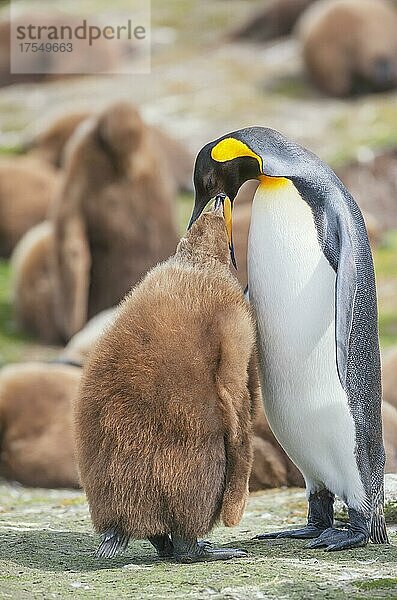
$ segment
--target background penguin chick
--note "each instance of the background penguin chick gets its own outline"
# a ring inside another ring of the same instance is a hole
[[[255,42],[265,42],[272,39],[287,35],[291,32],[296,22],[305,9],[317,0],[272,0],[266,4],[265,8],[258,12],[239,28],[231,35],[232,39],[240,39]]]
[[[395,87],[397,83],[397,10],[384,0],[322,0],[306,11],[297,25],[297,34],[303,46],[303,55],[306,67],[314,83],[325,93],[336,96],[346,96],[358,92],[381,91]]]
[[[385,443],[386,458],[385,473],[397,473],[397,409],[389,403],[384,401],[382,405],[383,423],[384,445]]]
[[[21,236],[32,227],[46,218],[49,208],[58,188],[59,178],[55,171],[48,165],[32,158],[22,157],[15,157],[11,159],[0,160],[0,257],[8,257]]]
[[[174,189],[174,195],[178,192],[190,192],[193,190],[192,175],[194,164],[194,158],[191,152],[186,148],[182,142],[172,137],[166,132],[155,126],[149,126],[152,134],[154,146],[158,148],[159,152],[163,155],[162,159],[172,181]]]
[[[197,537],[206,534],[220,518],[230,527],[241,520],[248,492],[248,481],[252,460],[252,420],[259,398],[259,386],[253,357],[255,333],[250,311],[238,283],[228,270],[229,256],[227,236],[223,218],[215,213],[205,213],[179,243],[175,256],[154,268],[123,302],[114,322],[103,335],[88,359],[76,408],[76,435],[81,480],[86,491],[95,528],[105,536],[99,550],[99,556],[108,556],[124,547],[128,538],[149,538],[161,554],[164,547],[180,561],[211,560],[243,555],[230,549],[215,550],[197,543]],[[167,534],[172,534],[173,548]]]
[[[115,305],[149,268],[172,253],[177,241],[172,199],[172,183],[164,170],[147,128],[132,105],[121,102],[113,105],[77,131],[69,143],[64,184],[54,208],[55,242],[55,281],[57,322],[66,340],[82,328],[86,320],[104,309]]]
[[[95,117],[95,112],[81,111],[64,114],[53,121],[50,125],[43,128],[25,144],[25,149],[29,156],[37,157],[50,163],[56,168],[60,168],[65,161],[64,152],[69,140],[81,124],[91,117]],[[158,127],[147,125],[149,131],[152,137],[152,144],[162,156],[160,160],[164,162],[174,186],[174,192],[192,191],[192,174],[194,159],[192,155],[183,144]]]
[[[303,477],[298,469],[290,459],[274,437],[262,408],[260,408],[254,422],[254,460],[249,485],[250,491],[254,491],[276,487],[291,486],[304,487],[304,482]]]
[[[55,320],[54,295],[54,279],[51,262],[54,250],[54,236],[52,223],[45,221],[27,232],[15,247],[11,260],[12,276],[12,300],[15,319],[19,328],[47,343],[58,343],[61,339],[60,333]]]
[[[87,111],[81,111],[64,114],[42,129],[26,144],[25,148],[29,156],[33,156],[45,161],[57,168],[61,168],[63,160],[63,152],[68,141],[74,132],[81,123],[91,116],[91,113]]]
[[[84,328],[73,336],[59,356],[59,361],[68,361],[79,364],[83,366],[87,359],[90,353],[100,337],[104,332],[114,321],[117,315],[118,307],[113,307],[103,311],[88,321]]]
[[[71,405],[72,399],[76,396],[82,370],[69,366],[34,363],[5,366],[0,372],[0,476],[10,480],[15,480],[26,486],[51,487],[79,487],[74,450]]]
[[[393,407],[397,409],[397,347],[394,348],[383,362],[382,375],[382,379],[383,395],[384,401],[390,403]]]
[[[355,198],[362,210],[371,214],[377,221],[381,230],[386,230],[397,228],[397,149],[391,149],[376,155],[368,161],[363,162],[355,161],[337,170],[337,174]]]

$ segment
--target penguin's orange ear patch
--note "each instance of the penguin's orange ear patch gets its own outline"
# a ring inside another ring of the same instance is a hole
[[[247,156],[255,158],[259,162],[260,171],[263,172],[263,165],[262,158],[241,141],[231,137],[222,140],[212,148],[211,157],[218,162],[224,162],[232,160],[236,158]]]
[[[273,189],[286,186],[287,185],[292,185],[291,181],[288,179],[284,177],[271,177],[266,175],[262,175],[258,178],[260,182],[260,187],[264,186],[264,187]]]

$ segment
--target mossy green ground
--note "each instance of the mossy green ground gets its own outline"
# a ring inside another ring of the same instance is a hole
[[[78,492],[64,491],[28,490],[3,484],[0,488],[0,598],[23,599],[28,598],[63,598],[71,596],[86,598],[134,598],[155,600],[164,598],[219,599],[276,599],[343,598],[347,595],[353,599],[397,598],[397,546],[370,546],[337,554],[306,549],[305,542],[275,541],[261,542],[250,540],[255,534],[304,521],[306,506],[303,490],[275,490],[251,495],[243,521],[235,529],[217,528],[209,538],[215,544],[244,548],[248,553],[247,558],[225,562],[184,565],[158,560],[150,544],[143,541],[131,542],[125,556],[108,561],[96,559],[93,555],[99,537],[93,533],[84,496]],[[392,541],[397,542],[396,533],[391,534]]]

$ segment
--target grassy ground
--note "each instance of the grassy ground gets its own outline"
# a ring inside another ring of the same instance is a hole
[[[0,488],[2,503],[0,515],[0,597],[21,600],[28,599],[77,597],[107,599],[118,598],[161,599],[170,597],[178,599],[278,599],[343,598],[347,595],[352,599],[397,598],[397,547],[370,545],[366,548],[339,553],[328,553],[305,549],[305,542],[276,541],[260,542],[250,540],[255,534],[304,521],[306,506],[303,490],[275,490],[251,496],[243,522],[236,529],[217,528],[209,538],[213,543],[233,547],[241,547],[249,553],[247,558],[221,563],[179,565],[170,561],[160,562],[148,542],[131,542],[125,556],[108,561],[94,559],[93,553],[99,539],[92,531],[84,497],[77,492],[61,491],[25,490],[5,485]],[[397,541],[394,532],[391,539]]]

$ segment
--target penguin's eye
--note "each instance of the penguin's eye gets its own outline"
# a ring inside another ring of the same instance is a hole
[[[210,174],[207,179],[206,186],[206,187],[208,191],[212,191],[215,185],[215,181],[213,176],[214,175]]]

